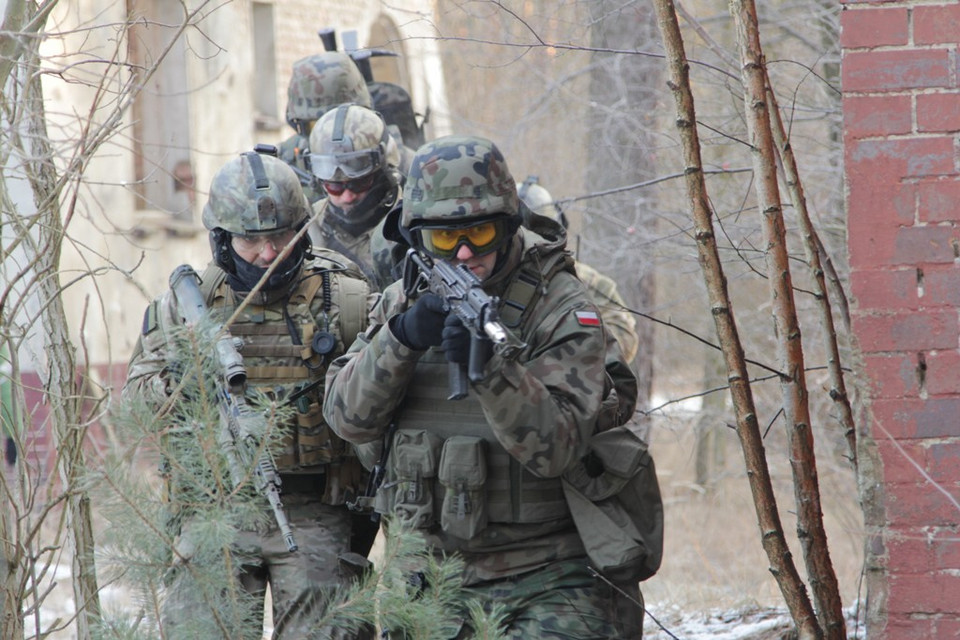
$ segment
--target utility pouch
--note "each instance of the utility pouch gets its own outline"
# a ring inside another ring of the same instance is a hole
[[[444,441],[441,454],[438,478],[445,491],[443,496],[441,516],[441,526],[446,533],[464,539],[471,539],[486,527],[488,520],[485,487],[487,472],[485,441],[481,438],[469,436],[454,436]]]
[[[439,454],[442,442],[440,437],[426,430],[412,429],[399,429],[395,434],[387,478],[377,495],[377,512],[391,514],[404,524],[414,528],[426,528],[434,523],[434,493]]]

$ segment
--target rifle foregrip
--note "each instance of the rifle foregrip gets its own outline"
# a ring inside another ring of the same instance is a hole
[[[449,382],[450,394],[447,399],[450,400],[458,400],[468,396],[468,368],[466,364],[462,364],[451,362],[449,364]]]

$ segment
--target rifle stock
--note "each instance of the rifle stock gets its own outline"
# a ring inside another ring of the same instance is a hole
[[[247,404],[244,394],[247,376],[242,357],[237,350],[234,340],[227,330],[221,327],[215,347],[215,355],[220,372],[217,382],[218,407],[221,420],[220,440],[226,453],[234,486],[242,484],[249,474],[252,465],[254,486],[269,502],[289,552],[296,552],[298,547],[281,501],[281,480],[274,461],[264,445],[257,440],[257,434],[264,432],[265,417]],[[207,309],[199,284],[199,277],[190,265],[181,265],[170,275],[170,286],[175,296],[180,314],[189,326],[195,325],[207,315]],[[259,454],[254,461],[250,452],[259,450]]]
[[[406,278],[409,282],[405,284],[409,295],[419,282],[423,282],[429,290],[443,298],[450,311],[457,315],[471,334],[469,364],[450,363],[450,395],[448,399],[454,400],[466,397],[468,388],[467,381],[477,381],[483,378],[484,356],[486,349],[485,341],[501,344],[507,342],[508,333],[500,321],[497,309],[499,300],[483,291],[481,281],[462,263],[455,267],[442,260],[434,260],[429,262],[414,249],[409,249],[407,253],[407,264],[415,265],[420,273],[413,278]]]

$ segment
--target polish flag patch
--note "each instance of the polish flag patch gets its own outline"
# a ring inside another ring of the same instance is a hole
[[[601,326],[601,322],[597,313],[593,311],[576,311],[575,315],[578,322],[581,326]]]

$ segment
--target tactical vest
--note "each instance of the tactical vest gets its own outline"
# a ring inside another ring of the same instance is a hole
[[[285,314],[281,305],[247,305],[228,328],[231,335],[243,342],[239,349],[246,369],[248,386],[263,392],[272,398],[292,402],[295,412],[278,447],[272,450],[278,470],[282,472],[328,473],[325,501],[335,504],[343,503],[344,492],[356,493],[362,472],[351,447],[334,434],[321,416],[325,373],[330,361],[345,352],[362,328],[366,312],[367,287],[363,281],[325,268],[305,270],[299,282],[289,295]],[[208,305],[225,322],[240,304],[221,269],[211,265],[201,277],[201,287]],[[318,355],[312,346],[316,338],[333,346],[326,356]]]
[[[570,517],[560,478],[541,478],[531,473],[504,449],[491,431],[480,404],[474,393],[456,402],[445,401],[449,394],[448,363],[441,349],[431,348],[419,359],[415,376],[407,390],[388,462],[388,476],[377,496],[377,512],[392,514],[411,526],[427,529],[439,523],[447,534],[465,539],[474,538],[489,522],[526,524],[550,522]],[[527,331],[526,323],[550,280],[561,271],[573,269],[572,259],[562,251],[537,262],[525,261],[504,288],[500,309],[501,321],[521,336]]]

